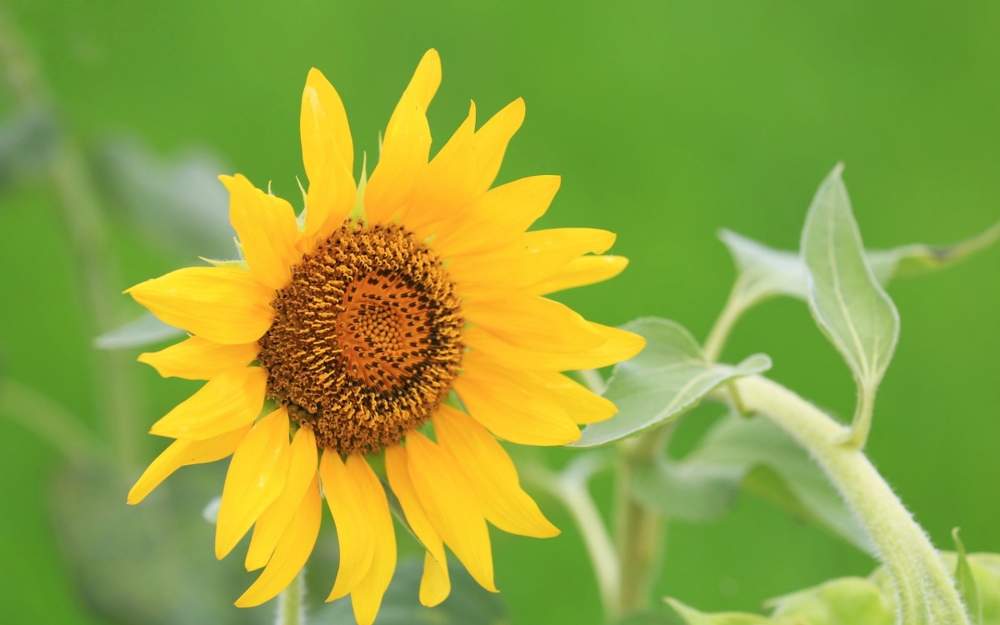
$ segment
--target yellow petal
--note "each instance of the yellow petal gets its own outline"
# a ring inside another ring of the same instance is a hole
[[[260,413],[265,398],[267,371],[259,366],[230,370],[220,374],[207,382],[199,391],[177,406],[153,425],[150,431],[154,435],[197,440],[205,440],[233,430],[253,422]]]
[[[256,358],[260,348],[259,343],[233,344],[229,345],[216,343],[200,337],[194,336],[160,351],[143,353],[137,360],[153,367],[162,377],[177,377],[193,380],[208,380],[228,370],[244,368]]]
[[[535,220],[545,213],[560,186],[560,176],[536,176],[520,179],[490,190],[473,204],[462,216],[461,221],[452,228],[441,232],[434,240],[433,246],[445,259],[463,255],[480,256],[486,251],[513,244]]]
[[[602,255],[584,255],[573,260],[560,270],[552,275],[530,286],[527,291],[535,294],[542,295],[571,288],[588,285],[607,280],[620,274],[628,265],[628,259],[622,256]]]
[[[337,92],[320,71],[314,68],[309,73],[303,94],[300,121],[300,131],[304,165],[309,184],[305,226],[303,234],[307,249],[313,241],[325,239],[345,220],[354,206],[356,190],[353,178],[353,144],[345,109]]]
[[[340,552],[340,561],[336,581],[327,601],[331,601],[345,596],[355,588],[371,567],[375,551],[375,541],[358,487],[351,478],[343,462],[335,452],[325,451],[320,460],[320,476],[327,504],[335,521]]]
[[[500,438],[519,444],[546,446],[565,445],[580,438],[579,430],[563,408],[547,398],[532,393],[537,385],[529,373],[507,369],[491,364],[474,351],[466,354],[463,365],[466,370],[455,380],[454,387],[472,417]]]
[[[289,419],[286,409],[282,407],[260,420],[244,438],[235,452],[227,473],[220,505],[216,529],[215,552],[218,559],[225,557],[246,533],[262,513],[281,493],[284,488],[288,472],[289,458]]]
[[[243,344],[257,341],[270,327],[275,312],[270,305],[275,296],[274,289],[267,287],[247,271],[228,267],[192,267],[178,270],[134,286],[126,292],[164,322],[215,342],[229,344]]]
[[[520,486],[516,468],[504,449],[485,428],[470,417],[446,405],[441,405],[433,418],[434,429],[439,445],[452,455],[465,472],[473,487],[480,495],[486,519],[501,530],[511,533],[542,538],[556,536],[560,531],[544,517],[534,501]]]
[[[422,172],[414,187],[412,196],[402,211],[400,219],[407,227],[420,235],[434,234],[430,229],[437,225],[457,218],[485,189],[480,190],[476,185],[475,123],[476,111],[474,102],[465,121]]]
[[[479,497],[453,458],[416,430],[407,433],[406,440],[409,472],[422,508],[437,531],[476,581],[487,590],[495,592],[490,541]]]
[[[275,196],[267,194],[254,187],[246,177],[238,174],[234,177],[224,176],[219,177],[230,193],[230,220],[239,237],[243,255],[252,273],[262,283],[274,289],[280,289],[287,285],[291,278],[291,266],[299,260],[300,256],[295,247],[298,236],[298,229],[294,210],[288,202]]]
[[[426,117],[426,110],[441,81],[441,69],[439,54],[433,49],[425,53],[391,117],[382,144],[379,162],[367,184],[364,203],[369,223],[381,223],[389,221],[409,196],[413,185],[427,162],[431,143],[431,133]]]
[[[436,560],[429,552],[425,552],[424,567],[419,590],[419,599],[422,605],[429,607],[437,606],[447,598],[451,589],[449,574],[446,562]]]
[[[605,338],[591,326],[582,316],[563,304],[537,296],[512,293],[503,298],[471,300],[463,303],[463,314],[468,322],[491,332],[512,345],[526,349],[535,349],[551,352],[581,352],[596,348],[605,343]]]
[[[372,563],[366,575],[360,580],[350,594],[354,613],[358,625],[372,625],[395,570],[397,554],[394,529],[386,496],[381,482],[362,455],[355,454],[349,456],[346,464],[347,470],[361,495],[362,504],[367,513],[369,531],[374,534],[375,548]]]
[[[317,477],[315,471],[305,494],[297,506],[295,512],[282,535],[267,566],[255,582],[234,604],[238,607],[255,607],[275,597],[291,583],[308,560],[317,539],[321,522],[321,502]]]
[[[385,448],[386,470],[390,485],[403,510],[408,524],[427,552],[424,575],[421,587],[421,601],[424,606],[433,607],[445,599],[450,591],[450,585],[443,542],[421,506],[409,474],[407,451],[405,447],[398,445]],[[428,567],[432,566],[440,570],[428,573]]]
[[[562,407],[576,424],[587,424],[605,420],[617,413],[617,409],[613,402],[594,393],[561,373],[551,372],[533,372],[532,374],[544,390],[539,392]]]
[[[128,493],[127,500],[128,504],[138,504],[153,490],[176,470],[183,466],[213,462],[226,457],[233,453],[251,426],[247,425],[236,430],[202,441],[180,439],[176,440],[153,461]]]
[[[289,524],[308,488],[317,473],[318,455],[315,438],[311,429],[302,426],[296,433],[289,450],[289,466],[285,486],[278,498],[261,514],[255,525],[245,562],[246,568],[250,571],[258,569],[266,565],[286,528]]]
[[[507,289],[513,286],[528,287],[551,276],[564,268],[573,260],[586,253],[603,254],[615,241],[615,234],[607,231],[587,228],[564,228],[525,232],[517,241],[502,249],[476,254],[456,256],[448,266],[449,274],[455,282],[462,285],[462,297],[471,297],[489,287]]]
[[[525,114],[525,107],[523,99],[518,98],[495,115],[476,132],[475,139],[475,151],[477,163],[477,170],[474,184],[479,193],[485,192],[492,184],[500,169],[507,146],[510,140],[520,127],[523,122]]]
[[[463,332],[463,342],[475,352],[479,352],[491,360],[505,367],[519,369],[527,369],[545,371],[563,371],[602,368],[629,359],[641,351],[645,344],[645,340],[641,336],[619,329],[588,322],[591,326],[605,338],[605,342],[595,349],[573,353],[558,353],[518,347],[481,328],[469,328]]]

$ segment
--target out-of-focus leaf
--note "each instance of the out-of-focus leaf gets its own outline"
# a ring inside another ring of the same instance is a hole
[[[4,121],[0,126],[0,191],[6,190],[19,179],[40,170],[47,162],[58,139],[57,126],[52,116],[41,110],[30,108]]]
[[[894,278],[914,276],[948,266],[990,246],[1000,239],[1000,222],[989,229],[971,238],[947,246],[936,246],[924,244],[911,244],[888,250],[873,250],[868,252],[868,261],[877,279],[884,285]]]
[[[399,562],[395,574],[383,600],[375,625],[504,625],[509,622],[500,596],[482,589],[460,565],[449,562],[449,571],[452,587],[449,597],[437,607],[429,608],[420,605],[418,597],[423,565],[423,558],[410,558]],[[356,625],[349,597],[330,603],[316,611],[309,619],[310,625]]]
[[[805,301],[808,297],[807,271],[800,255],[794,252],[775,249],[732,231],[720,230],[719,237],[731,253],[738,272],[734,296],[739,298],[740,308],[745,310],[769,298],[784,295]],[[986,231],[966,240],[951,245],[939,246],[924,244],[909,244],[887,250],[867,250],[866,257],[875,277],[884,288],[894,279],[915,276],[951,265],[991,245],[1000,239],[1000,222]]]
[[[982,625],[983,619],[983,612],[978,585],[968,560],[964,545],[959,536],[959,528],[954,528],[952,534],[956,549],[956,557],[955,576],[958,589],[969,614],[971,625]]]
[[[52,488],[54,523],[80,596],[97,616],[121,625],[190,625],[197,622],[218,625],[270,624],[274,610],[268,606],[243,611],[231,605],[257,576],[243,570],[241,557],[235,555],[219,563],[214,557],[213,541],[214,527],[203,520],[201,510],[222,485],[222,466],[211,466],[180,470],[138,506],[127,506],[124,498],[133,480],[125,478],[112,470],[94,465],[73,465],[59,475]]]
[[[147,313],[111,331],[94,338],[94,347],[106,350],[112,350],[139,347],[155,343],[183,335],[184,331],[161,321],[151,313]]]
[[[581,439],[570,445],[574,447],[593,447],[619,440],[665,423],[697,405],[704,396],[719,386],[738,377],[760,373],[770,368],[770,359],[764,354],[753,355],[735,366],[708,363],[697,342],[685,328],[671,321],[657,318],[642,318],[629,323],[624,328],[641,335],[647,340],[647,347],[635,358],[617,365],[604,393],[619,408],[619,413],[609,420],[589,425],[583,430]]]
[[[655,460],[639,467],[632,482],[633,495],[647,505],[673,518],[694,522],[714,521],[731,509],[740,488],[766,500],[796,517],[813,523],[870,554],[874,553],[869,538],[819,467],[795,441],[764,419],[751,419],[730,415],[712,427],[701,440],[698,446],[682,460]]]
[[[849,577],[830,581],[815,587],[772,600],[767,604],[774,609],[772,620],[777,623],[812,625],[896,625],[895,608],[892,600],[876,584],[865,578]]]
[[[875,393],[893,356],[899,333],[899,315],[893,303],[876,279],[867,263],[861,237],[841,175],[843,166],[838,165],[820,186],[808,213],[802,235],[801,250],[809,275],[809,306],[817,323],[842,355],[854,374],[859,394],[859,399],[852,432],[855,443],[863,444],[867,436]]]
[[[228,173],[228,168],[215,156],[205,151],[190,152],[174,159],[165,159],[155,154],[137,139],[117,138],[107,141],[100,152],[101,177],[115,201],[149,237],[186,256],[201,256],[215,258],[232,257],[234,232],[228,220],[228,194],[217,178],[219,174]]]
[[[685,623],[676,611],[664,605],[664,609],[656,611],[652,610],[635,613],[630,614],[614,622],[614,625],[685,625]]]

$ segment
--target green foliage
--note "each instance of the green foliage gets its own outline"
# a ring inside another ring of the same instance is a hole
[[[817,323],[842,355],[853,372],[858,387],[859,397],[852,434],[855,443],[862,445],[867,437],[876,391],[892,358],[899,335],[899,315],[893,303],[877,281],[867,263],[861,237],[841,175],[842,166],[838,165],[821,185],[810,208],[802,234],[801,249],[809,278],[808,303]]]
[[[759,496],[796,517],[813,523],[870,554],[874,551],[866,534],[822,471],[801,447],[776,427],[764,419],[728,416],[708,431],[693,451],[680,461],[656,459],[637,468],[632,483],[633,494],[638,500],[672,518],[695,522],[714,521],[732,509],[740,488]]]
[[[434,608],[423,607],[417,600],[423,566],[423,558],[408,558],[398,563],[395,575],[384,597],[375,625],[505,625],[508,621],[504,604],[500,597],[481,588],[461,566],[453,561],[448,564],[452,588],[449,598]],[[310,615],[309,625],[356,625],[349,598],[344,598],[323,606]]]
[[[713,364],[706,360],[698,343],[688,331],[672,321],[656,318],[642,318],[627,324],[624,328],[641,335],[647,339],[647,347],[635,358],[617,365],[604,393],[606,397],[614,402],[620,411],[613,419],[589,425],[583,430],[581,438],[571,447],[593,447],[617,441],[667,423],[695,406],[709,393],[721,385],[739,377],[763,372],[771,367],[770,359],[764,354],[752,355],[736,366]]]
[[[896,625],[895,602],[884,571],[881,567],[868,578],[851,577],[834,580],[769,601],[767,605],[772,613],[768,616],[740,613],[706,614],[693,609],[674,599],[666,599],[677,614],[682,625]],[[958,563],[959,568],[966,567],[966,580],[980,589],[982,599],[980,620],[972,620],[983,625],[1000,625],[1000,554],[974,554],[966,556],[961,549],[958,554],[942,554],[946,561]]]
[[[983,625],[983,613],[981,596],[976,578],[970,566],[964,545],[959,536],[959,531],[956,527],[952,533],[956,548],[956,559],[955,576],[957,585],[963,601],[968,611],[971,625]]]
[[[138,506],[125,506],[125,495],[133,480],[100,465],[76,464],[63,470],[53,485],[52,507],[57,531],[80,595],[95,613],[120,625],[190,625],[197,622],[224,625],[249,625],[270,623],[271,610],[268,606],[240,611],[231,604],[256,577],[243,571],[241,558],[236,555],[218,563],[212,553],[214,527],[203,520],[200,510],[217,493],[222,476],[218,470],[181,471]]]

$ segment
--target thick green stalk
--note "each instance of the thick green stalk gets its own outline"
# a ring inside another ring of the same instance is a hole
[[[811,404],[777,383],[758,376],[752,376],[736,382],[745,407],[776,424],[808,451],[822,468],[867,531],[889,575],[899,608],[897,623],[904,625],[968,625],[969,621],[951,575],[925,533],[861,450],[840,444],[848,430]]]
[[[304,581],[306,568],[304,566],[295,578],[278,597],[278,604],[275,625],[306,625],[306,619],[304,605],[305,585]]]

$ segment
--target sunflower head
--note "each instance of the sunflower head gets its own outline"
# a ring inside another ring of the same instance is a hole
[[[379,159],[370,179],[355,183],[353,146],[345,110],[335,90],[317,69],[309,72],[302,100],[301,137],[308,190],[299,216],[288,202],[256,188],[242,175],[221,178],[230,193],[230,219],[238,234],[242,260],[182,269],[138,285],[127,291],[162,320],[191,333],[182,343],[139,357],[165,375],[207,381],[201,389],[154,424],[151,433],[175,439],[134,485],[128,501],[136,504],[178,467],[232,457],[223,490],[216,531],[216,555],[224,558],[252,527],[246,566],[264,571],[236,604],[251,607],[275,597],[296,576],[309,557],[319,531],[322,491],[335,521],[340,543],[340,569],[329,600],[350,594],[358,623],[372,623],[396,565],[396,544],[385,487],[391,488],[408,524],[427,552],[419,599],[427,606],[441,602],[450,592],[445,544],[485,588],[495,590],[487,522],[515,534],[543,537],[558,533],[520,486],[516,469],[498,439],[529,445],[563,445],[579,438],[579,425],[612,417],[614,406],[561,373],[604,366],[632,357],[644,344],[640,336],[590,322],[545,294],[614,277],[628,262],[621,257],[602,255],[614,241],[613,233],[590,229],[527,230],[547,208],[559,186],[558,176],[535,176],[491,188],[509,141],[524,120],[524,103],[518,98],[477,129],[475,109],[431,160],[431,136],[425,113],[442,77],[438,55],[433,49],[424,56],[387,125]],[[367,458],[384,454],[384,475],[377,474]]]

